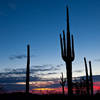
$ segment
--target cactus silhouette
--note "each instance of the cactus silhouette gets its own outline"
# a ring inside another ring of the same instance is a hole
[[[63,77],[63,73],[61,73],[62,75],[60,78],[61,82],[60,80],[60,83],[62,87],[62,91],[63,95],[65,94],[64,89],[66,81],[67,80]]]
[[[88,77],[89,79],[88,75],[88,71],[86,58],[84,57],[85,68],[86,76],[86,83],[87,95],[89,95],[89,80]]]
[[[71,42],[70,35],[69,23],[69,19],[68,6],[67,9],[67,40],[65,38],[65,33],[63,29],[63,39],[62,41],[62,37],[60,33],[60,39],[61,51],[62,59],[65,61],[66,65],[67,73],[67,77],[68,91],[68,95],[72,95],[73,94],[72,87],[72,61],[73,61],[75,57],[74,50],[74,42],[73,35],[71,36],[72,40]],[[67,41],[67,44],[66,43]],[[66,47],[67,46],[67,49]]]
[[[90,87],[91,91],[91,96],[93,96],[93,81],[92,72],[91,61],[89,61],[89,65],[90,73],[90,85],[91,89]]]
[[[26,75],[26,93],[29,93],[29,83],[30,71],[30,45],[27,45],[27,62]]]

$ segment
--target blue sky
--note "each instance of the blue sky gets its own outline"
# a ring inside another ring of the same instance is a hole
[[[100,53],[99,55],[100,47],[99,45],[100,41],[100,1],[98,0],[45,0],[0,0],[0,70],[20,68],[26,68],[26,59],[27,58],[22,55],[26,55],[26,53],[27,47],[26,49],[27,44],[30,44],[31,48],[31,66],[36,66],[34,65],[41,66],[50,64],[54,66],[61,65],[60,69],[57,73],[55,77],[59,77],[61,72],[66,72],[65,67],[65,65],[61,57],[59,34],[61,33],[63,29],[66,31],[66,7],[67,3],[69,5],[70,25],[70,33],[74,35],[75,47],[75,56],[76,54],[75,60],[73,63],[73,75],[76,76],[84,75],[84,60],[83,62],[84,55],[87,59],[87,61],[91,60],[92,61],[93,71],[94,74],[100,74],[99,70],[100,70],[99,66],[100,64]],[[83,72],[79,73],[75,73],[80,70]],[[21,58],[20,60],[18,56],[22,56]],[[13,57],[15,59],[9,59]]]

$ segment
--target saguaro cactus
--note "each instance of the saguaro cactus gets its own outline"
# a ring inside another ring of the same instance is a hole
[[[86,58],[84,57],[85,68],[86,76],[86,83],[87,95],[89,95],[89,80],[88,77],[89,79],[88,75],[88,71]]]
[[[67,77],[68,91],[68,95],[72,95],[73,94],[72,87],[72,61],[73,61],[75,57],[74,50],[74,43],[73,34],[71,37],[72,37],[72,41],[71,42],[70,36],[69,22],[69,18],[68,7],[67,8],[67,40],[65,38],[65,33],[63,30],[63,41],[60,33],[60,37],[61,51],[62,59],[65,61],[66,65],[67,73]],[[67,41],[67,44],[66,43]],[[67,49],[66,47],[67,46]]]
[[[26,93],[29,93],[29,83],[30,71],[30,45],[27,45],[27,62],[26,75]]]
[[[62,75],[60,78],[61,82],[60,80],[60,83],[62,87],[62,91],[63,95],[65,94],[64,89],[66,81],[67,80],[63,77],[63,73],[61,73]]]
[[[91,95],[93,96],[93,81],[92,72],[91,61],[89,61],[89,65],[90,73],[90,85],[91,89],[90,87],[91,91]]]

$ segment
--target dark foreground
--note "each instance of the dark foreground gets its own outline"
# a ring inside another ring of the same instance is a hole
[[[30,100],[43,99],[64,99],[62,100],[67,99],[67,100],[70,99],[88,99],[86,98],[93,99],[100,98],[100,94],[96,94],[93,96],[75,96],[77,95],[71,96],[63,95],[59,94],[45,95],[40,95],[32,94],[18,93],[9,93],[7,94],[0,94],[0,100],[5,100],[3,99],[8,100],[20,100],[21,98],[21,100],[25,99]]]

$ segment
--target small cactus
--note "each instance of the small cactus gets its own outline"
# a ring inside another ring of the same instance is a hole
[[[90,87],[91,91],[91,96],[93,96],[93,81],[92,72],[91,61],[89,61],[89,65],[90,73],[90,85],[91,89]]]
[[[86,85],[87,91],[87,95],[90,95],[89,90],[89,86],[90,88],[89,84],[90,86],[89,81],[88,70],[87,66],[87,62],[85,56],[84,59],[85,66],[86,76]]]
[[[62,87],[62,91],[63,95],[65,94],[64,89],[66,81],[67,80],[63,77],[63,73],[61,73],[62,75],[60,78],[61,82],[60,80],[60,83]]]
[[[86,58],[84,57],[85,68],[86,76],[86,83],[87,95],[89,95],[89,80],[88,77],[89,79],[88,75],[88,71]]]
[[[27,45],[27,62],[26,75],[26,93],[29,93],[29,83],[30,71],[30,45]]]
[[[89,66],[90,74],[90,78],[88,75],[88,71],[86,59],[84,56],[85,67],[86,73],[86,81],[87,91],[87,95],[90,95],[90,93],[92,97],[93,95],[93,81],[92,72],[91,61],[89,61]]]

